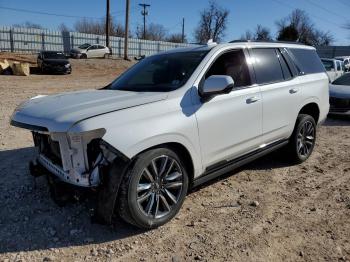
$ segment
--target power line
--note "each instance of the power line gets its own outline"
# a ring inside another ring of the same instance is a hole
[[[100,20],[105,18],[90,17],[84,16],[77,16],[62,14],[52,13],[48,12],[38,11],[24,9],[12,8],[0,6],[0,10],[1,9],[18,12],[30,13],[44,15],[60,17],[73,18],[91,19],[98,19]]]
[[[310,0],[306,0],[308,3],[309,1],[309,4],[313,5],[324,11],[334,15],[338,17],[341,17],[346,20],[347,18],[348,20],[348,18],[331,10],[324,7]]]
[[[316,19],[321,20],[334,25],[338,27],[342,27],[342,25],[335,23],[333,21],[323,18],[325,17],[321,17],[311,14],[309,14],[310,16],[315,18]],[[279,0],[271,0],[281,5],[283,5],[290,8],[294,9],[298,8],[296,7]]]
[[[348,7],[350,7],[350,4],[348,2],[344,2],[344,1],[339,0],[337,1],[344,5]]]
[[[123,14],[126,12],[123,10],[119,10],[121,11],[117,11],[111,12],[112,16],[114,14]],[[130,12],[134,12],[138,10],[138,7],[134,5],[133,7],[129,8],[129,10]]]

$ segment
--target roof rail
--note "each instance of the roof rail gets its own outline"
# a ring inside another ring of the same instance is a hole
[[[289,41],[283,41],[267,40],[233,40],[228,43],[278,43],[291,44],[300,45],[304,45],[306,44],[297,42]]]

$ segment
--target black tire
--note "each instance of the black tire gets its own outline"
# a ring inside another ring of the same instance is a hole
[[[314,119],[312,116],[305,114],[300,114],[297,119],[295,127],[293,132],[290,138],[289,144],[287,146],[287,150],[288,156],[291,162],[297,164],[301,163],[307,160],[310,156],[314,148],[316,140],[316,124]]]
[[[87,55],[85,54],[81,54],[80,58],[83,59],[87,59]]]
[[[175,152],[167,148],[157,148],[145,152],[136,157],[132,166],[126,173],[120,186],[118,202],[118,213],[122,219],[131,224],[143,229],[149,229],[158,227],[170,221],[178,212],[182,205],[187,193],[188,187],[188,175],[181,160]],[[156,180],[153,181],[159,181],[159,185],[155,185],[156,182],[151,182],[150,175]],[[151,185],[151,188],[140,190],[144,185]],[[178,187],[173,188],[176,182]],[[172,182],[172,188],[168,187]],[[181,177],[179,177],[178,173],[181,173]],[[156,175],[157,172],[161,175]],[[176,180],[173,178],[177,176]],[[156,169],[159,171],[154,171]]]

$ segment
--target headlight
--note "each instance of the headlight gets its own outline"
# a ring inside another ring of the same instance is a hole
[[[68,64],[65,64],[66,69],[67,68],[71,67],[70,66],[69,62]]]

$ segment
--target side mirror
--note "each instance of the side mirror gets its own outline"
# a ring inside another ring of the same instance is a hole
[[[231,76],[223,75],[212,75],[204,81],[204,83],[200,86],[199,90],[199,94],[203,99],[207,99],[213,97],[217,95],[230,93],[232,90],[234,86],[234,81]]]

